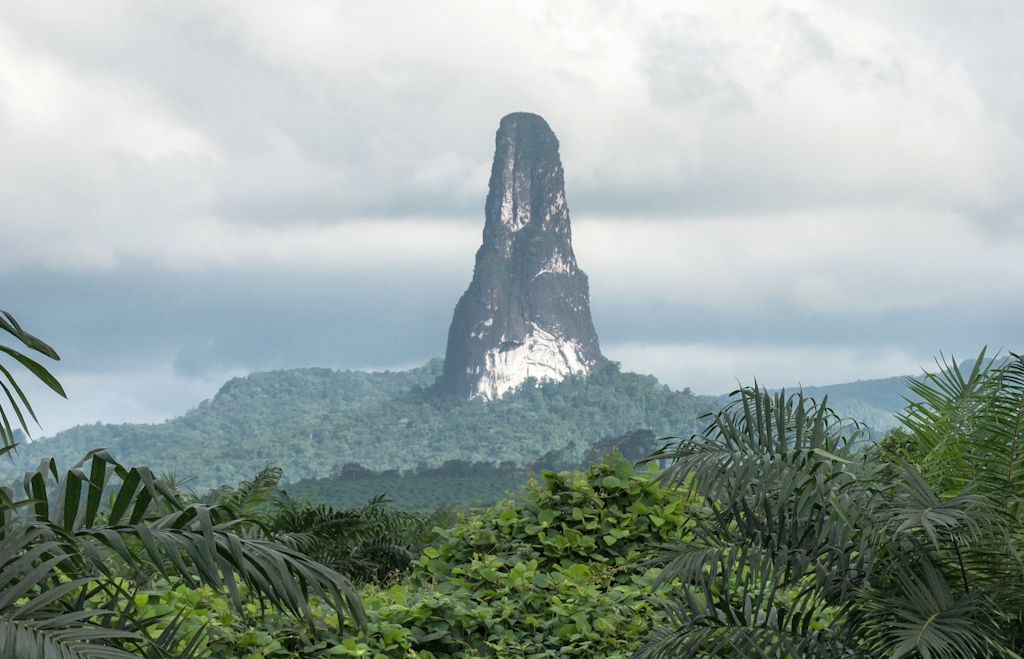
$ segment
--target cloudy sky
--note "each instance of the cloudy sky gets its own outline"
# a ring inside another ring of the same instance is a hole
[[[941,352],[970,357],[983,347],[1024,350],[1024,5],[1016,1],[782,2],[579,1],[169,2],[11,0],[0,5],[0,303],[64,357],[53,369],[67,386],[70,402],[32,388],[45,435],[77,423],[163,420],[212,395],[226,378],[256,370],[306,366],[362,369],[407,368],[442,354],[452,308],[471,278],[498,120],[513,110],[544,115],[560,139],[578,262],[590,277],[593,314],[605,355],[677,387],[718,394],[755,377],[771,385],[823,384],[917,372]]]

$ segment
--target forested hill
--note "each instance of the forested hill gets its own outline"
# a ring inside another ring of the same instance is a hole
[[[240,454],[251,453],[259,438],[277,436],[289,429],[310,427],[326,418],[389,399],[414,387],[430,386],[441,372],[443,360],[435,358],[422,367],[400,372],[337,371],[324,368],[309,368],[260,372],[229,380],[211,400],[204,401],[188,413],[159,424],[100,424],[78,426],[29,444],[20,444],[14,467],[9,460],[0,465],[0,475],[19,474],[25,469],[34,468],[43,457],[55,457],[60,465],[73,464],[92,448],[105,447],[125,463],[152,465],[157,471],[172,470],[179,476],[202,476],[205,484],[209,476],[220,471],[235,474],[234,459],[228,459],[225,465],[214,464],[221,459],[212,451],[208,463],[203,453],[206,447],[230,454],[232,448]],[[241,478],[251,477],[254,471],[242,471]]]
[[[880,379],[861,380],[847,383],[822,386],[803,386],[802,390],[805,396],[820,400],[827,394],[829,406],[842,415],[856,419],[871,426],[877,430],[885,430],[898,424],[894,414],[903,410],[907,403],[907,399],[916,400],[907,386],[908,377],[921,381],[926,376],[919,374],[912,376],[902,376]],[[974,358],[958,362],[959,371],[966,377],[975,365]],[[992,368],[1007,363],[1007,358],[997,355],[988,357],[992,362],[986,361],[988,367]],[[948,367],[944,362],[935,364],[937,368],[928,372],[936,372]],[[793,387],[786,390],[794,392],[802,387]]]
[[[346,463],[357,462],[372,470],[411,469],[422,463],[435,467],[449,460],[524,462],[553,450],[585,451],[595,441],[645,427],[660,435],[689,435],[703,426],[696,418],[719,407],[719,399],[672,391],[653,377],[621,372],[613,362],[586,378],[571,377],[561,382],[526,383],[520,391],[493,402],[438,397],[430,387],[441,372],[442,360],[436,359],[419,368],[403,372],[368,373],[322,369],[303,369],[258,373],[228,381],[215,397],[182,416],[163,423],[79,426],[19,448],[15,463],[0,463],[0,477],[9,482],[37,465],[43,457],[54,456],[62,467],[76,463],[90,448],[105,447],[124,464],[148,464],[156,473],[173,472],[178,478],[197,477],[191,484],[197,490],[247,479],[271,461],[282,467],[287,481],[327,476]]]
[[[884,431],[899,424],[894,414],[904,409],[907,398],[913,398],[906,384],[907,375],[882,379],[860,380],[854,382],[823,386],[802,386],[803,395],[819,400],[828,395],[828,405],[841,415],[855,419],[870,426],[876,430]],[[800,387],[786,389],[793,392],[797,391]],[[971,364],[965,362],[964,366],[969,370]]]
[[[887,412],[896,412],[902,410],[905,405],[904,396],[909,396],[909,391],[905,385],[906,377],[901,376],[883,379],[867,380],[859,380],[855,382],[824,386],[806,386],[802,388],[805,395],[819,399],[827,394],[831,400],[859,400],[872,407]]]

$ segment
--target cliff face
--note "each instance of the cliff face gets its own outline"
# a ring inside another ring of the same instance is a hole
[[[513,113],[501,119],[485,210],[486,216],[482,245],[477,253],[473,281],[456,306],[449,334],[441,386],[446,393],[466,397],[481,395],[490,400],[521,384],[528,377],[559,380],[572,373],[588,373],[602,358],[590,311],[587,277],[577,266],[571,243],[571,230],[557,139],[542,117],[527,113]]]

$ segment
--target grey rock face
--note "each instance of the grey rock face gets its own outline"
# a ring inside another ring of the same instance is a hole
[[[496,137],[496,149],[485,208],[486,216],[481,249],[477,252],[473,281],[456,306],[449,334],[441,386],[446,393],[466,397],[496,398],[530,378],[559,380],[572,373],[588,373],[603,359],[590,313],[588,279],[577,266],[571,243],[571,230],[557,139],[542,117],[528,113],[514,113],[502,118]]]

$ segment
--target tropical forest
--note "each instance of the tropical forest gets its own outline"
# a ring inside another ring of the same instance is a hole
[[[8,480],[0,495],[0,657],[120,658],[141,657],[442,659],[470,657],[571,657],[659,659],[702,657],[940,658],[1017,657],[1024,651],[1024,466],[1024,357],[983,353],[964,367],[940,357],[936,371],[905,381],[910,392],[893,428],[882,434],[830,408],[827,397],[746,385],[717,403],[678,393],[676,400],[648,381],[650,409],[666,416],[688,403],[694,428],[668,438],[648,429],[550,451],[529,463],[452,459],[389,473],[351,462],[336,467],[333,481],[381,484],[474,480],[504,489],[481,506],[438,503],[398,506],[371,486],[344,497],[320,497],[309,481],[283,482],[283,467],[270,461],[244,478],[210,488],[179,473],[128,462],[108,446],[40,458],[36,467]],[[65,391],[44,365],[58,353],[4,312],[0,324],[5,333],[1,435],[5,460],[47,443],[19,444],[36,414],[9,366],[15,362],[59,396]],[[424,397],[429,386],[413,371],[392,393]],[[555,398],[554,394],[530,382],[533,396]],[[622,377],[613,369],[601,385]]]

